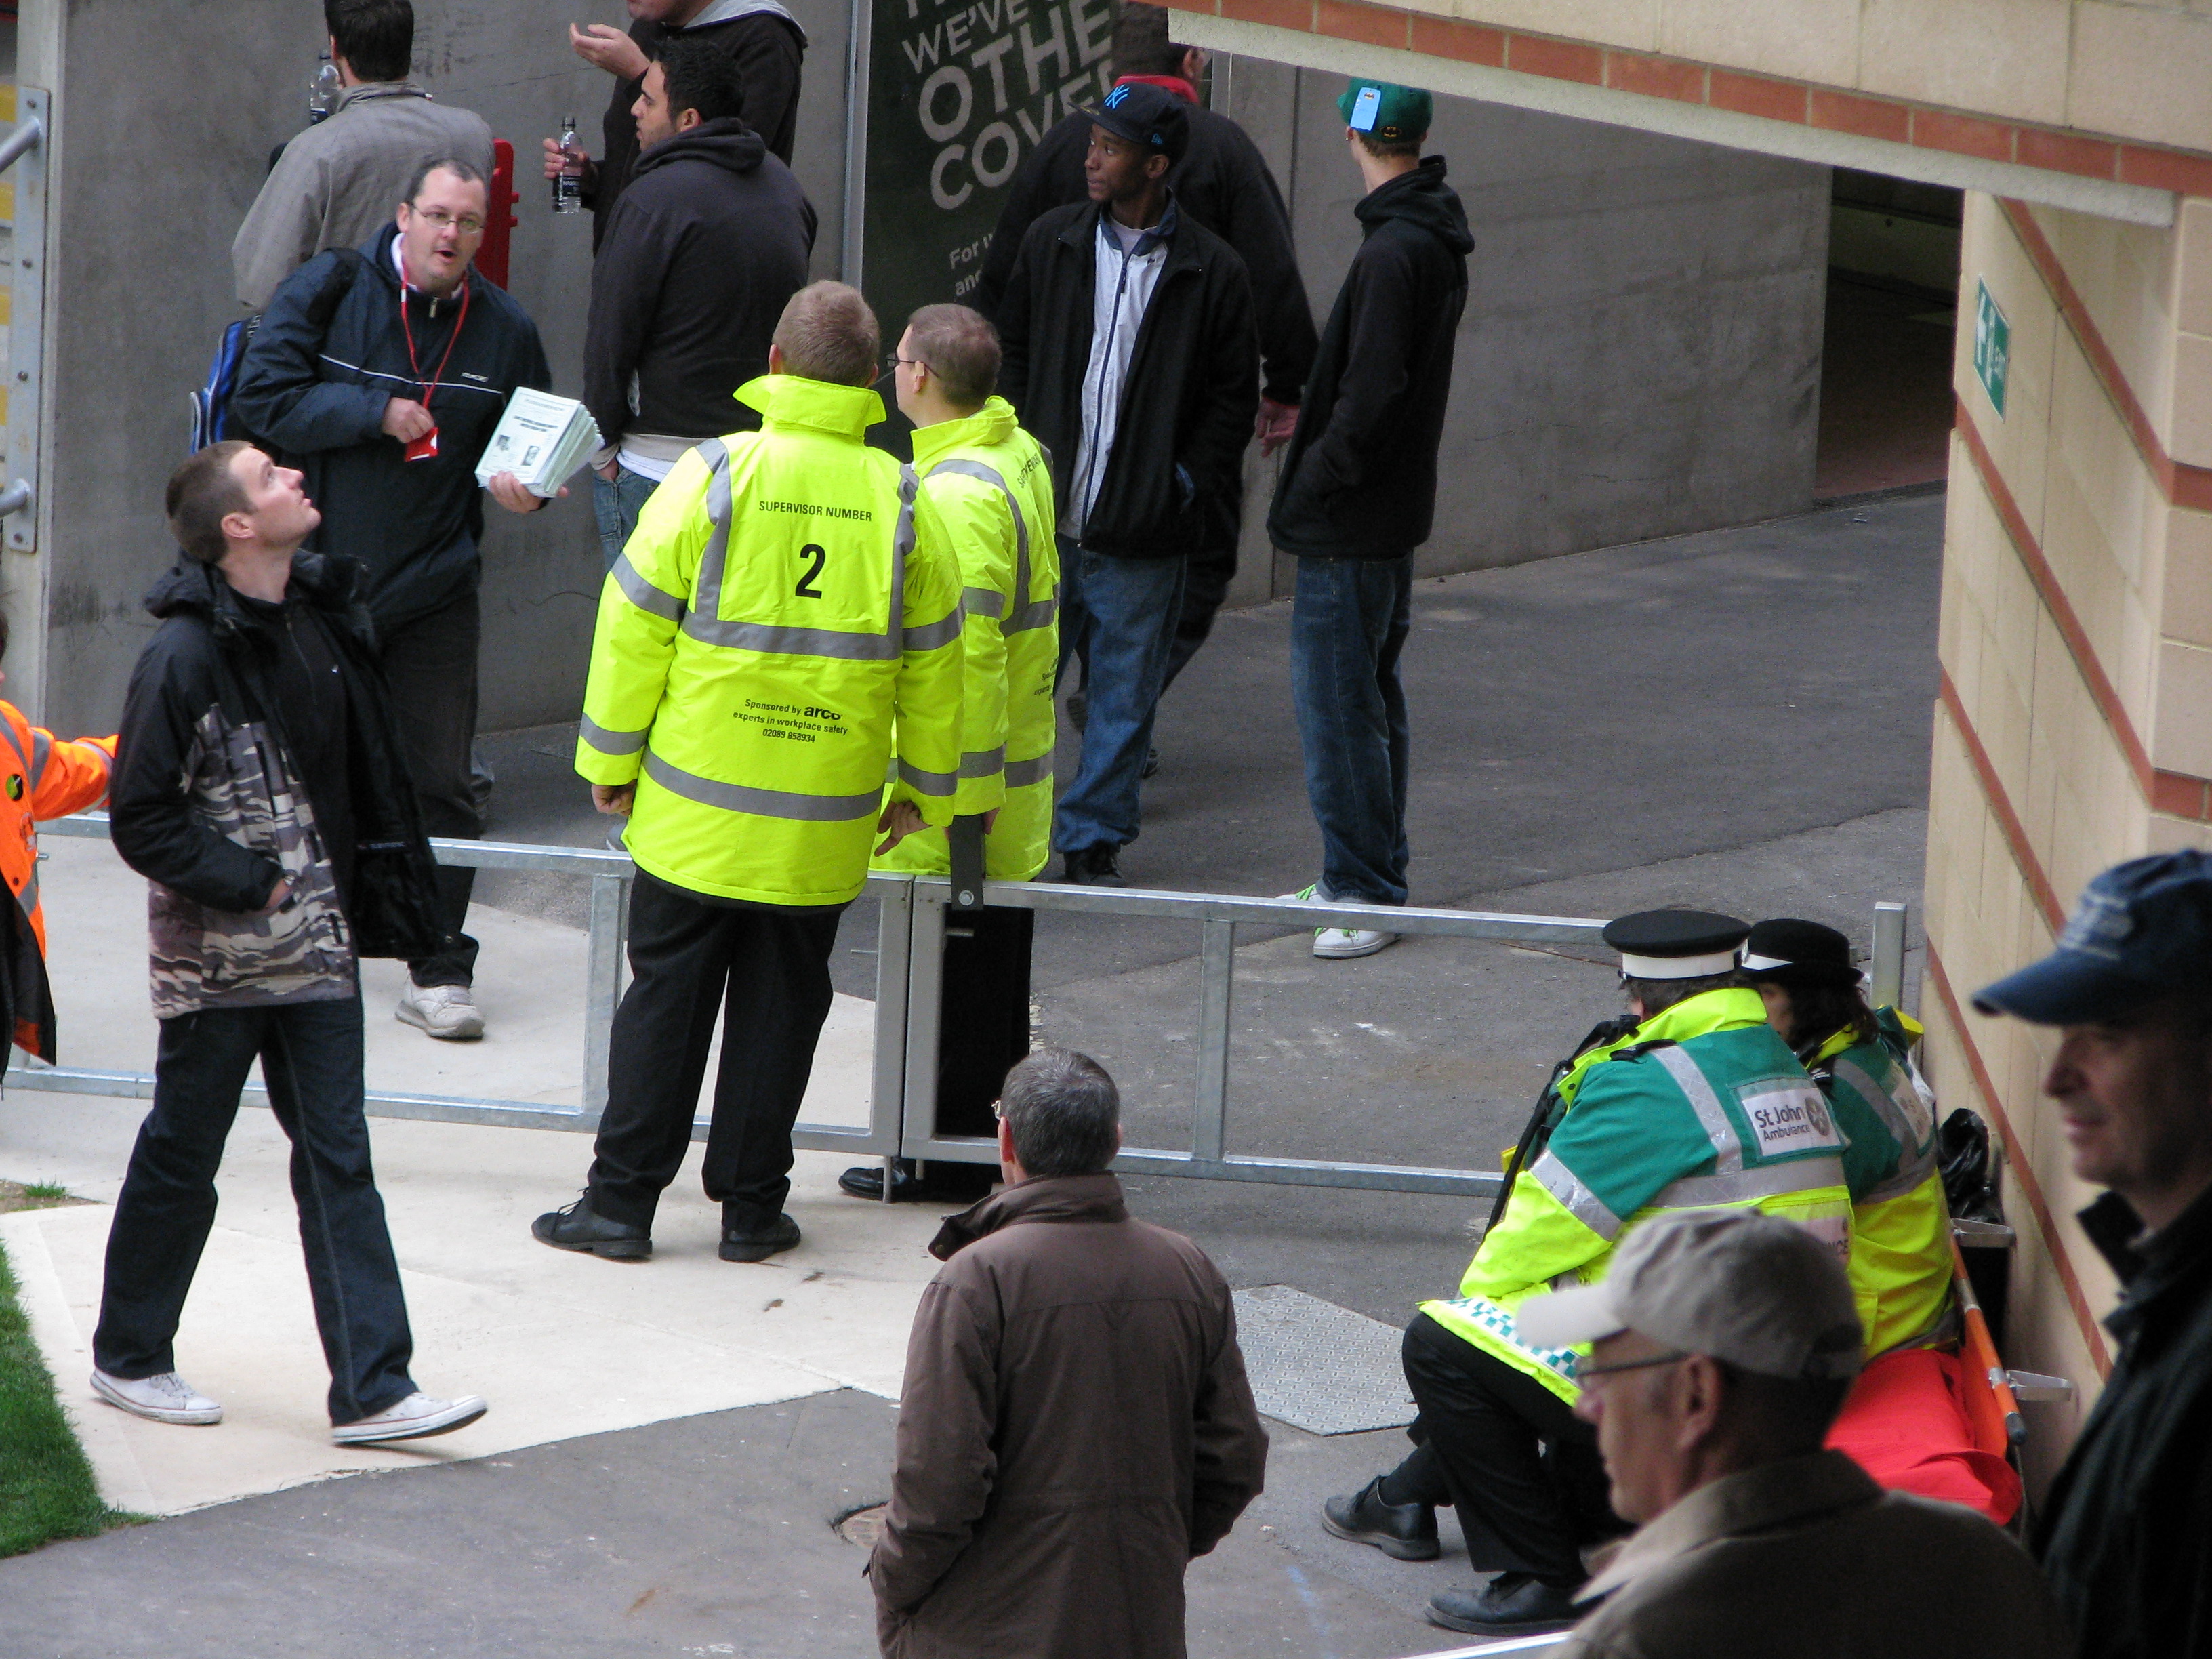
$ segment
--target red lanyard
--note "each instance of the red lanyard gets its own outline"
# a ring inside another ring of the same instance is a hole
[[[401,303],[403,330],[413,373],[423,392],[422,402],[426,411],[429,409],[436,385],[441,379],[466,320],[472,287],[465,273],[461,287],[460,308],[446,349],[434,374],[428,380],[424,380],[412,335],[407,304],[407,289],[412,285],[407,275],[404,249],[399,255],[403,287]]]

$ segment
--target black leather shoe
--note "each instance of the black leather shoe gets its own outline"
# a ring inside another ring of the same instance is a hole
[[[564,1249],[589,1253],[609,1260],[644,1260],[653,1253],[649,1229],[612,1220],[595,1212],[586,1193],[568,1207],[541,1215],[532,1224],[532,1236],[540,1242]]]
[[[895,1163],[890,1201],[971,1204],[988,1195],[1000,1174],[994,1167],[939,1162],[929,1164],[927,1175],[916,1175],[914,1161],[902,1158]],[[883,1176],[881,1165],[862,1165],[848,1169],[839,1178],[840,1189],[852,1197],[881,1202]]]
[[[1448,1630],[1484,1636],[1534,1634],[1570,1628],[1579,1620],[1573,1608],[1573,1589],[1548,1583],[1529,1573],[1509,1572],[1472,1591],[1442,1591],[1431,1598],[1426,1613],[1430,1622]]]
[[[720,1260],[733,1262],[757,1262],[795,1247],[801,1240],[800,1228],[787,1214],[782,1214],[764,1228],[752,1225],[725,1225],[718,1253]]]
[[[1063,881],[1066,884],[1122,888],[1128,885],[1117,869],[1118,848],[1103,843],[1065,853]]]
[[[1410,1562],[1437,1559],[1440,1553],[1434,1509],[1427,1504],[1389,1504],[1382,1499],[1379,1490],[1383,1478],[1379,1476],[1354,1495],[1329,1498],[1323,1505],[1324,1528],[1337,1537],[1372,1546],[1394,1559]]]

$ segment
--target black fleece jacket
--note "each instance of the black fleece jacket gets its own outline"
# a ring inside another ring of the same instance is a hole
[[[757,426],[757,414],[732,401],[736,387],[766,372],[769,339],[788,298],[805,283],[817,217],[795,178],[742,120],[709,121],[646,150],[611,216],[594,266],[585,356],[585,401],[611,444],[629,429],[700,440]],[[632,374],[636,377],[637,410],[630,406]]]
[[[1203,107],[1188,108],[1189,147],[1171,173],[1181,210],[1230,244],[1243,260],[1252,287],[1267,396],[1280,403],[1297,404],[1314,361],[1317,337],[1295,251],[1289,217],[1275,179],[1255,144],[1234,120]],[[1042,212],[1088,199],[1083,165],[1092,123],[1079,112],[1053,125],[1022,166],[1008,191],[971,303],[994,320],[1027,230]]]
[[[1444,158],[1433,156],[1368,194],[1354,209],[1365,233],[1324,330],[1294,434],[1285,453],[1267,526],[1274,545],[1285,554],[1382,559],[1405,555],[1428,539],[1432,526],[1440,444],[1450,385],[1455,336],[1467,295],[1466,256],[1474,245],[1459,198],[1445,183]]]
[[[804,56],[808,41],[804,30],[778,6],[764,5],[726,19],[673,28],[658,21],[640,20],[631,23],[628,34],[651,62],[666,40],[680,37],[725,50],[737,62],[744,90],[743,119],[763,138],[769,151],[787,166],[793,156]],[[640,153],[633,111],[642,78],[617,81],[603,120],[603,151],[585,198],[594,215],[593,246],[596,252],[605,240],[611,212],[632,180]],[[710,4],[709,13],[726,9]]]
[[[243,424],[306,474],[306,489],[324,515],[312,548],[356,560],[366,574],[368,600],[381,632],[464,598],[478,586],[484,497],[474,471],[516,386],[550,390],[552,380],[536,327],[516,300],[471,270],[465,322],[458,295],[437,301],[411,289],[405,298],[415,354],[410,361],[391,245],[398,231],[387,225],[356,250],[329,249],[287,279],[274,295],[240,366],[231,408]],[[391,398],[422,398],[422,374],[437,380],[429,409],[439,427],[437,455],[409,462],[401,443],[382,432],[383,414]]]
[[[1241,459],[1258,410],[1258,360],[1250,287],[1242,260],[1229,245],[1193,221],[1180,216],[1170,233],[1167,257],[1139,328],[1106,469],[1079,539],[1085,549],[1126,557],[1177,556],[1234,542],[1233,527],[1242,496]],[[1003,351],[998,390],[1018,409],[1023,426],[1051,452],[1057,503],[1065,514],[1083,427],[1083,385],[1091,349],[1097,252],[1103,206],[1087,202],[1048,211],[1027,232],[997,319]]]

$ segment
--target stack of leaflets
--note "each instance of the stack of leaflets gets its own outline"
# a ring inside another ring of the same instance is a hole
[[[523,387],[517,388],[475,471],[479,482],[488,484],[495,474],[511,471],[531,494],[550,500],[562,484],[604,442],[595,421],[580,402]]]

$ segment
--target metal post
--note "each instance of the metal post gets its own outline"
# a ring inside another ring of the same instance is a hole
[[[851,0],[846,84],[848,103],[845,127],[844,203],[842,263],[842,281],[858,288],[862,283],[866,211],[866,162],[869,136],[868,104],[872,71],[872,0]]]
[[[21,86],[16,94],[17,127],[0,150],[0,167],[11,167],[15,208],[11,224],[13,271],[8,370],[5,388],[7,464],[6,549],[24,554],[36,550],[44,380],[43,354],[49,146],[45,141],[50,118],[49,94],[42,89]]]
[[[595,1121],[605,1109],[608,1095],[609,1051],[614,1013],[622,992],[622,973],[626,948],[627,902],[631,880],[620,874],[594,873],[591,878],[585,1017],[585,1042],[582,1105],[585,1115]]]
[[[948,891],[943,884],[914,884],[913,911],[910,925],[901,1150],[906,1156],[927,1156],[911,1149],[937,1138],[937,1084],[941,1030],[943,970]]]
[[[892,1202],[892,1176],[902,1135],[908,986],[910,971],[914,887],[910,880],[895,884],[879,884],[878,956],[870,1124],[871,1137],[884,1148],[882,1201]]]
[[[1230,1021],[1232,1009],[1236,923],[1210,917],[1201,924],[1200,1018],[1192,1140],[1192,1157],[1201,1161],[1219,1162],[1224,1156],[1227,1095],[1230,1060]]]
[[[1907,905],[1895,902],[1877,902],[1875,908],[1870,999],[1875,1006],[1902,1006],[1906,939]]]

